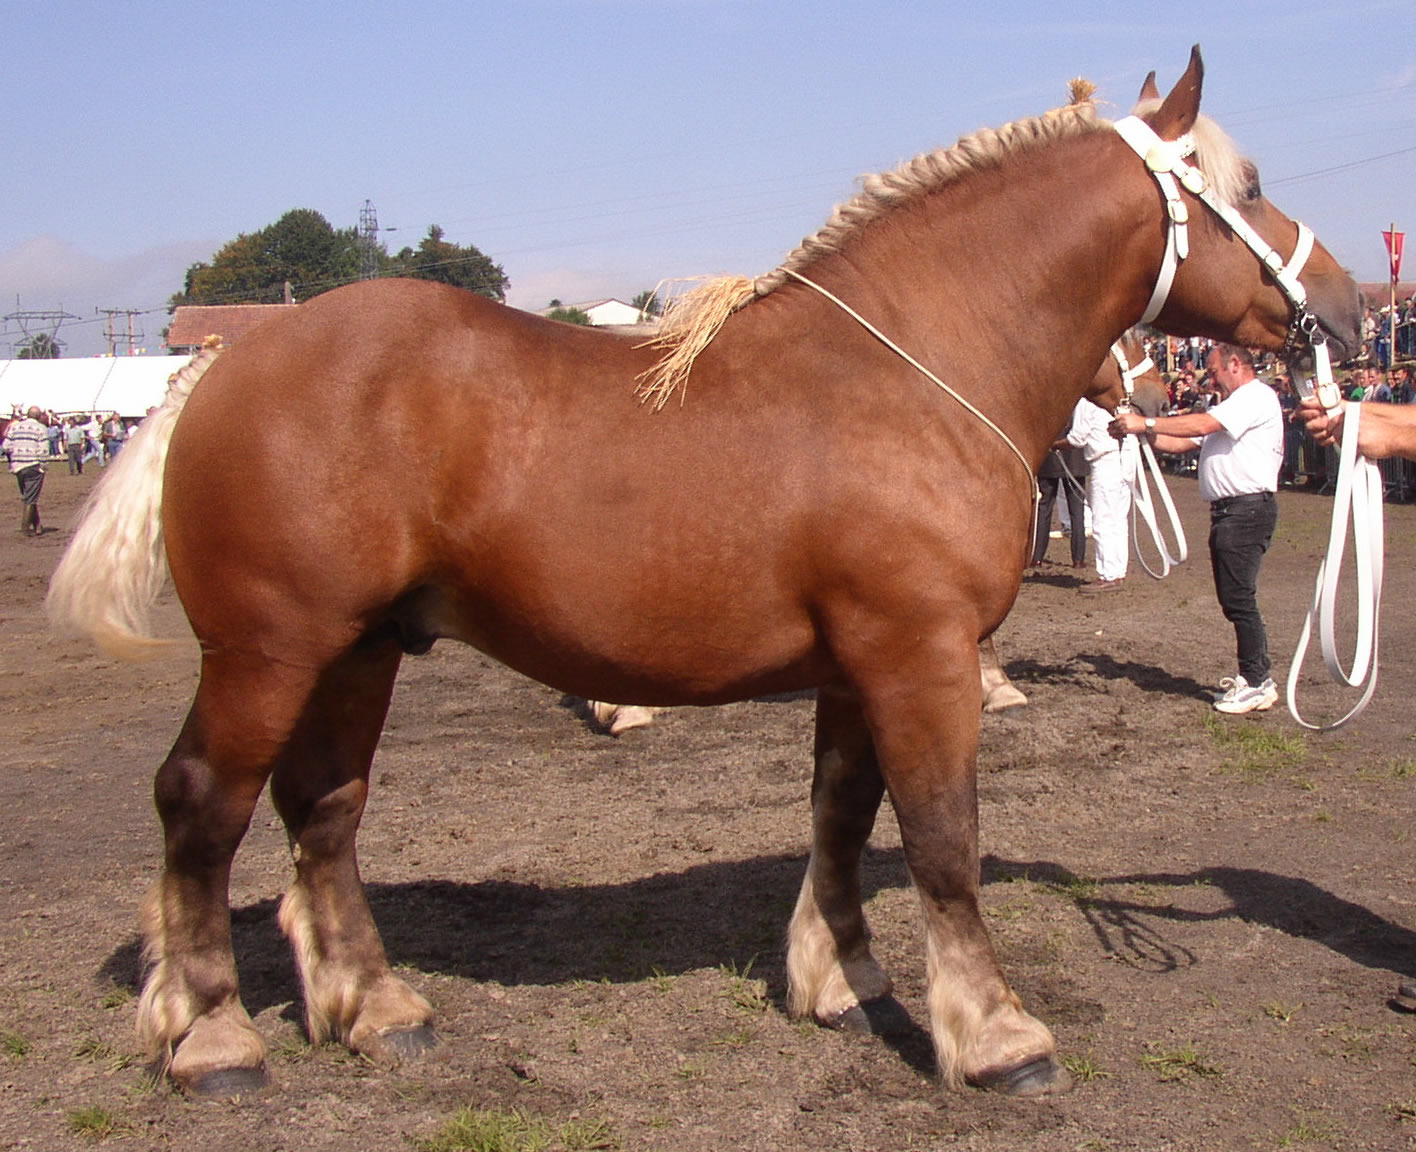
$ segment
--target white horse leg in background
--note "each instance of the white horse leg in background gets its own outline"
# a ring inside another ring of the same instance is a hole
[[[983,705],[982,712],[995,713],[1027,704],[1027,696],[1010,681],[1001,663],[992,635],[979,642],[979,655]],[[626,731],[651,725],[654,719],[654,709],[636,705],[621,705],[593,700],[587,702],[590,711],[597,723],[611,735],[617,736]]]

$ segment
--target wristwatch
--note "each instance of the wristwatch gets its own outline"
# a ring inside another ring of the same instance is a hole
[[[1155,418],[1146,418],[1144,426],[1146,431],[1154,431],[1156,427],[1157,422]]]

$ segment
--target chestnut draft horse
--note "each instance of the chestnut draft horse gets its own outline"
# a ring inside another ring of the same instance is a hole
[[[240,1001],[227,902],[231,861],[265,783],[288,830],[296,875],[278,916],[296,954],[311,1038],[335,1037],[376,1061],[394,1060],[431,1042],[431,1005],[391,971],[362,889],[354,845],[372,761],[400,661],[445,637],[463,640],[525,674],[578,697],[685,706],[817,688],[812,851],[787,941],[790,1010],[830,1025],[857,1026],[892,985],[870,953],[860,894],[860,856],[885,793],[894,808],[925,925],[929,1023],[942,1079],[1034,1094],[1066,1086],[1052,1036],[1011,991],[980,915],[975,759],[981,707],[977,644],[1007,616],[1029,554],[1035,470],[1115,338],[1144,315],[1170,248],[1166,196],[1147,167],[1191,133],[1197,166],[1254,231],[1287,258],[1304,233],[1260,196],[1254,171],[1199,112],[1202,67],[1197,50],[1175,90],[1113,125],[1084,103],[972,136],[873,179],[772,275],[695,292],[680,345],[666,357],[622,337],[554,323],[433,282],[373,281],[324,294],[188,367],[97,489],[50,589],[51,616],[121,654],[150,644],[146,609],[168,569],[201,649],[200,686],[153,789],[166,840],[163,872],[144,906],[150,969],[137,1011],[140,1034],[179,1084],[196,1093],[235,1095],[265,1082],[264,1043]],[[1187,182],[1188,247],[1156,325],[1278,350],[1300,310]],[[1308,318],[1344,347],[1358,340],[1357,287],[1319,245],[1302,270]],[[1020,340],[1001,318],[1025,316],[1032,338]],[[1145,162],[1122,129],[1154,142]]]

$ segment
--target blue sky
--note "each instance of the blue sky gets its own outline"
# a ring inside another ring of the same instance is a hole
[[[1086,75],[1123,115],[1150,68],[1168,89],[1199,41],[1207,66],[1203,105],[1258,162],[1271,200],[1308,224],[1358,279],[1385,279],[1384,227],[1416,228],[1416,1],[1249,0],[1174,4],[1088,3],[744,0],[406,0],[398,4],[187,0],[126,5],[68,0],[8,0],[0,86],[7,179],[0,229],[0,313],[61,309],[81,318],[59,329],[70,356],[104,350],[100,308],[135,308],[152,352],[186,267],[296,207],[316,209],[337,226],[353,226],[366,199],[374,202],[389,248],[415,243],[434,222],[455,242],[475,245],[504,266],[516,306],[631,295],[666,278],[766,271],[856,189],[857,178],[973,132],[1062,103],[1068,78]],[[13,322],[0,337],[0,357],[18,334]]]

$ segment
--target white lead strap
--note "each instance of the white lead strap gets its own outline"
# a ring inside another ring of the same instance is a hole
[[[1375,463],[1359,456],[1356,449],[1362,404],[1348,402],[1344,407],[1340,461],[1328,549],[1318,571],[1313,602],[1306,617],[1287,678],[1286,693],[1288,708],[1295,721],[1307,729],[1326,732],[1339,728],[1362,713],[1374,694],[1378,678],[1379,622],[1384,566],[1384,519],[1382,478]],[[1301,717],[1296,704],[1297,684],[1315,621],[1318,627],[1324,660],[1332,679],[1349,686],[1366,688],[1356,704],[1336,722],[1315,725]],[[1350,674],[1343,669],[1335,638],[1336,597],[1346,546],[1349,519],[1352,527],[1357,588],[1357,632]]]
[[[1131,479],[1133,513],[1137,514],[1132,522],[1133,545],[1139,563],[1146,573],[1156,579],[1165,578],[1174,566],[1188,559],[1188,545],[1178,514],[1153,450],[1145,439],[1138,438],[1140,450],[1136,457]],[[1154,479],[1157,492],[1166,511],[1175,540],[1174,554],[1169,549],[1158,521],[1146,476],[1147,468]],[[1141,520],[1147,525],[1159,554],[1160,571],[1153,570],[1142,553],[1140,527]]]

